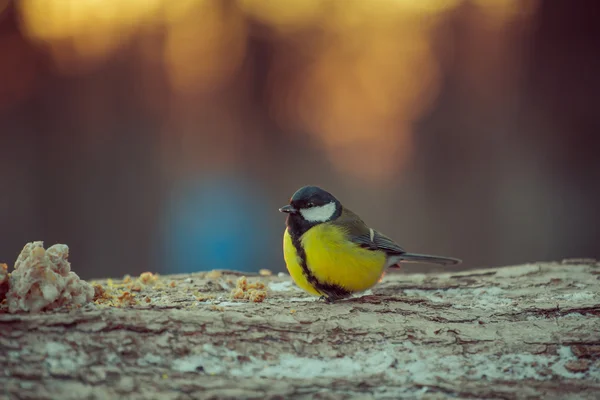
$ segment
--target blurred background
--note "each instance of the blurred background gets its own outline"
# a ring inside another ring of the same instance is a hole
[[[397,240],[405,249],[463,258],[462,269],[577,257],[600,257],[600,97],[600,25],[594,17],[595,1],[471,0],[51,0],[0,0],[0,260],[12,265],[26,241],[69,244],[73,269],[85,279],[145,272],[174,273],[220,268],[253,271],[263,268],[284,271],[281,246],[285,216],[277,211],[301,185],[316,184],[329,190],[370,225]],[[408,265],[406,271],[426,270],[433,267]]]

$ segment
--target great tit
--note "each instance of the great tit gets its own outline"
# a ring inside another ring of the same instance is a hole
[[[391,239],[366,225],[360,217],[344,206],[330,193],[316,186],[305,186],[295,192],[288,205],[281,207],[279,211],[288,214],[283,242],[284,257],[289,273],[298,286],[313,295],[319,296],[327,302],[332,302],[367,290],[379,282],[387,268],[398,266],[400,262],[422,262],[446,265],[459,264],[461,260],[454,258],[412,253],[408,253]]]

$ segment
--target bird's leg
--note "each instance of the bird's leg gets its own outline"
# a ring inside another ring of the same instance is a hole
[[[331,298],[327,296],[323,295],[321,296],[320,296],[319,300],[323,300],[325,303],[330,304],[334,302],[335,301]]]

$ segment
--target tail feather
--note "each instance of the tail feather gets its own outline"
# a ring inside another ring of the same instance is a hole
[[[452,265],[461,264],[462,260],[455,258],[438,256],[422,254],[412,253],[404,253],[394,258],[393,262],[395,264],[399,262],[422,263],[431,263],[443,265]],[[394,268],[394,265],[390,266]]]

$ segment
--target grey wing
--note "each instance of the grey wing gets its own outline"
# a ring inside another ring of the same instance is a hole
[[[370,228],[369,231],[369,235],[363,235],[352,237],[352,241],[358,244],[362,247],[373,250],[381,250],[385,251],[389,255],[400,255],[405,253],[406,251],[397,244],[391,239],[384,235]]]
[[[374,251],[379,250],[383,250],[390,256],[403,254],[407,252],[388,237],[373,229],[368,227],[359,217],[348,209],[344,209],[341,218],[339,218],[337,222],[343,225],[348,229],[348,233],[350,240],[364,248],[369,249]]]
[[[453,258],[430,255],[424,254],[408,253],[390,238],[368,227],[357,215],[346,209],[343,210],[341,217],[332,223],[342,225],[347,231],[349,239],[353,242],[366,249],[374,251],[385,251],[387,258],[387,268],[397,266],[399,261],[412,262],[433,263],[443,265],[448,265],[459,264],[461,260]]]

